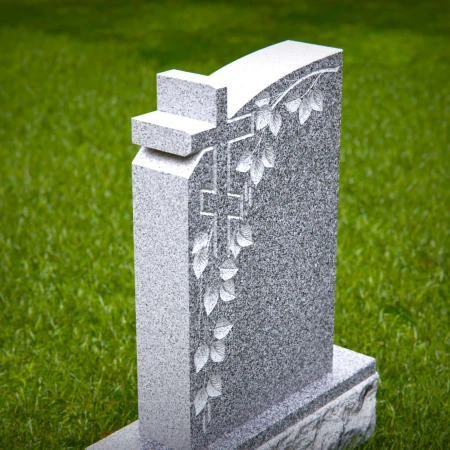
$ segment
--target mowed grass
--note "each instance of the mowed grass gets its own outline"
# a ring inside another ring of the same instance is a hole
[[[447,2],[342,1],[165,1],[71,0],[0,0],[0,400],[0,449],[80,449],[137,419],[132,221],[130,162],[138,149],[130,143],[130,117],[155,109],[155,73],[173,68],[207,74],[246,54],[286,38],[344,48],[344,76],[336,310],[336,343],[376,357],[381,378],[377,407],[377,430],[367,449],[447,449],[450,444],[449,371],[450,335],[449,302],[450,173],[449,116],[450,96],[449,7]]]

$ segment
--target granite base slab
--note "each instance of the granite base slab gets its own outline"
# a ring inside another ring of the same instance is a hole
[[[369,439],[375,428],[375,401],[378,377],[374,359],[338,346],[334,346],[333,363],[333,371],[322,379],[312,383],[301,391],[294,394],[279,404],[271,408],[240,427],[224,435],[208,447],[209,450],[253,449],[265,450],[274,449],[336,449],[358,445]],[[171,450],[156,442],[140,442],[138,420],[87,448],[90,450]]]

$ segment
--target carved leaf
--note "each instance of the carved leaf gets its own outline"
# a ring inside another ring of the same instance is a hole
[[[207,247],[205,247],[201,249],[195,254],[193,264],[193,269],[196,277],[198,280],[206,268],[208,264],[208,251]]]
[[[293,112],[295,112],[299,107],[301,102],[301,98],[300,96],[298,97],[285,103],[285,105],[288,111],[292,113]]]
[[[202,233],[199,233],[195,236],[193,246],[192,253],[195,254],[200,250],[205,247],[207,246],[209,237],[207,233],[206,233],[200,232]]]
[[[271,109],[267,106],[260,108],[256,113],[255,121],[256,129],[260,130],[267,126],[272,117],[272,113]]]
[[[204,305],[206,312],[207,316],[209,316],[214,309],[218,301],[219,295],[218,289],[215,287],[208,286],[206,289],[204,296]]]
[[[235,295],[235,288],[234,281],[231,279],[223,282],[220,288],[220,297],[224,302],[228,302],[231,301],[236,298]]]
[[[236,243],[235,234],[232,235],[230,243],[229,246],[229,248],[235,259],[238,256],[241,250],[241,247]]]
[[[261,159],[265,167],[270,167],[268,168],[274,167],[275,159],[275,152],[273,147],[271,146],[266,146],[262,154]]]
[[[220,277],[225,281],[230,279],[233,278],[238,271],[239,270],[236,265],[233,259],[229,258],[228,259],[224,261],[220,267]]]
[[[210,379],[208,381],[206,391],[207,389],[207,394],[211,397],[218,397],[223,394],[222,393],[222,381],[220,375],[214,374],[215,375],[211,375]]]
[[[263,175],[264,169],[264,165],[261,159],[255,156],[252,163],[250,171],[251,178],[255,185],[257,185],[261,180]]]
[[[273,112],[270,117],[269,123],[269,127],[273,135],[276,137],[281,127],[282,121],[282,119],[281,114],[277,111],[273,111]]]
[[[215,327],[214,330],[214,337],[219,340],[220,340],[226,337],[232,328],[234,326],[228,320],[224,318],[220,318],[217,322]]]
[[[250,151],[245,151],[241,157],[236,168],[236,171],[245,173],[249,171],[251,167],[252,163],[252,152]]]
[[[194,362],[196,370],[196,374],[197,373],[204,367],[208,360],[209,356],[209,348],[207,345],[203,344],[201,345],[200,345],[195,353],[194,358]]]
[[[255,104],[260,108],[264,106],[265,106],[269,105],[270,101],[270,97],[264,97],[266,98],[262,98],[255,101]]]
[[[210,353],[212,361],[217,362],[222,362],[225,358],[225,345],[223,341],[222,340],[218,340],[213,342],[210,349]]]
[[[236,239],[238,244],[242,247],[247,247],[253,244],[252,235],[252,230],[250,225],[246,225],[244,224],[240,226],[239,230],[236,235]]]
[[[313,89],[310,94],[310,99],[309,97],[310,104],[312,109],[316,111],[322,111],[323,109],[323,99],[324,97],[322,91],[318,89]]]
[[[310,116],[311,112],[311,107],[309,102],[304,100],[303,99],[299,107],[299,120],[301,125],[303,125],[307,120]]]
[[[206,405],[208,400],[208,394],[205,388],[201,388],[197,393],[194,400],[194,404],[196,415],[196,416],[201,412],[202,412]]]

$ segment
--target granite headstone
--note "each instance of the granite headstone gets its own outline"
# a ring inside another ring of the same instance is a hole
[[[132,118],[132,140],[141,147],[133,163],[133,189],[138,370],[139,421],[89,448],[94,449],[128,449],[337,448],[366,441],[374,431],[377,376],[374,359],[333,345],[342,72],[342,50],[288,40],[246,56],[207,76],[172,70],[157,75],[157,111]]]

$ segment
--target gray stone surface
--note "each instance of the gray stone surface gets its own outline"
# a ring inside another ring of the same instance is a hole
[[[166,447],[181,449],[256,447],[282,432],[376,372],[374,360],[343,349],[335,349],[333,370],[333,333],[342,74],[342,50],[290,41],[286,41],[246,56],[209,76],[171,71],[158,75],[158,110],[132,119],[132,141],[142,146],[133,163],[133,190],[139,414],[139,433],[143,448]]]
[[[177,155],[186,156],[200,150],[206,146],[210,145],[210,137],[215,127],[210,123],[186,117],[158,111],[132,118],[132,142],[136,144],[158,150],[166,151]]]
[[[250,449],[261,448],[336,449],[352,440],[359,443],[368,439],[373,432],[375,424],[375,398],[378,376],[375,370],[375,359],[335,346],[334,348],[333,371],[322,379],[312,383],[279,404],[274,406],[242,426],[223,436],[208,446],[210,450]],[[138,421],[88,448],[92,450],[137,450],[139,446]],[[163,446],[150,441],[143,448],[155,450],[164,450]],[[123,442],[129,443],[134,442],[135,446],[122,446]],[[121,440],[116,439],[121,436]]]
[[[225,84],[210,77],[177,70],[171,70],[157,75],[157,106],[159,111],[166,112],[207,122],[216,125],[218,122],[226,120],[227,90]]]
[[[294,393],[281,402],[272,406],[260,414],[250,419],[247,423],[220,437],[207,448],[213,450],[223,450],[235,448],[249,449],[258,447],[300,421],[306,418],[341,395],[351,390],[356,385],[377,374],[374,359],[334,345],[333,358],[333,371],[311,383],[299,391]]]
[[[185,156],[198,152],[206,148],[252,132],[251,114],[227,120],[227,88],[221,80],[216,80],[212,77],[173,70],[157,75],[157,93],[158,111],[132,118],[132,139],[133,143],[149,148],[163,151],[167,153]]]
[[[189,258],[187,245],[188,223],[188,180],[184,177],[153,170],[138,163],[141,158],[138,154],[137,162],[133,164],[133,178],[135,262],[136,325],[138,357],[137,363],[138,375],[139,412],[141,432],[151,430],[157,440],[177,448],[184,448],[190,441],[190,378],[189,331],[190,327],[188,266]]]
[[[283,449],[307,449],[312,450],[352,448],[367,441],[372,435],[375,429],[376,417],[376,398],[378,375],[374,375],[361,383],[291,427],[279,435],[259,447],[258,450]]]

